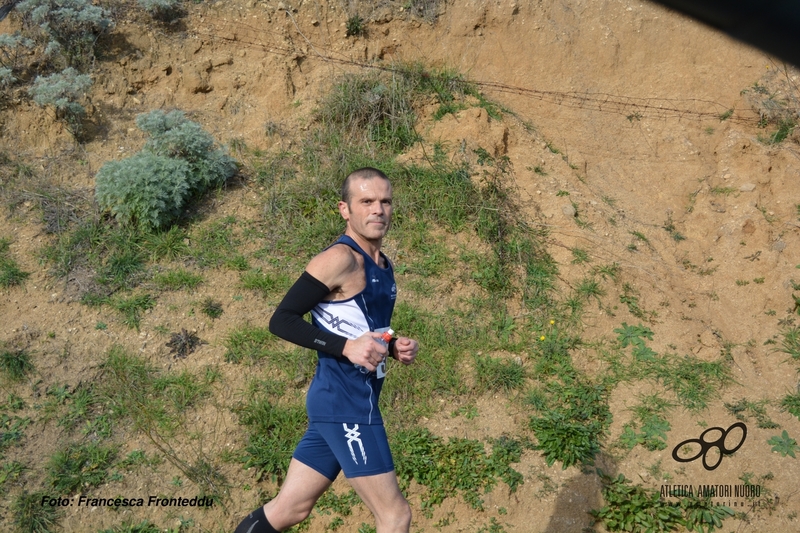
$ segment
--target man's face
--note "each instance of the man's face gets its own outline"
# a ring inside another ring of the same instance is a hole
[[[347,222],[350,230],[370,241],[383,239],[390,226],[392,211],[392,189],[389,181],[379,177],[369,179],[357,178],[350,182],[350,203],[340,201],[338,205],[341,215]]]

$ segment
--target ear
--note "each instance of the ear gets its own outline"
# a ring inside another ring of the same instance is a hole
[[[340,214],[344,220],[349,221],[350,214],[349,212],[349,208],[346,202],[342,201],[338,201],[338,207]]]

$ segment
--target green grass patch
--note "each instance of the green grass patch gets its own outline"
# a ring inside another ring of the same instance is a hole
[[[766,406],[770,404],[769,400],[751,401],[744,398],[731,403],[725,402],[723,407],[738,420],[743,421],[747,421],[751,418],[755,419],[758,427],[764,429],[770,429],[779,428],[778,424],[771,420],[766,411]]]
[[[60,515],[58,506],[42,505],[43,497],[48,499],[52,497],[50,493],[43,491],[30,492],[24,490],[13,499],[10,510],[12,516],[11,520],[17,531],[29,533],[53,533],[59,530],[59,523]]]
[[[281,298],[291,285],[290,277],[282,273],[265,272],[260,268],[244,271],[240,276],[240,280],[242,288],[254,291],[264,298],[267,298],[271,296]]]
[[[238,406],[235,411],[239,418],[239,423],[246,428],[247,441],[242,458],[245,468],[256,467],[257,479],[269,479],[280,482],[284,479],[294,449],[305,431],[307,424],[307,417],[304,405],[298,401],[287,405],[281,404],[267,395],[251,390],[248,401]]]
[[[277,338],[269,332],[268,328],[245,325],[231,332],[225,342],[225,345],[227,350],[224,356],[226,362],[253,364],[268,356],[273,345]]]
[[[690,496],[678,498],[677,504],[663,499],[658,490],[646,488],[640,485],[635,485],[622,474],[613,479],[601,473],[603,484],[602,492],[606,505],[600,509],[590,512],[609,532],[633,532],[642,533],[650,531],[676,531],[685,528],[689,531],[711,532],[722,527],[722,521],[734,515],[734,511],[726,506],[718,506],[711,499],[698,496]]]
[[[561,462],[563,470],[577,464],[590,465],[594,463],[594,457],[600,450],[600,444],[607,431],[612,419],[608,404],[609,391],[605,386],[574,380],[562,384],[555,381],[548,383],[540,394],[529,397],[529,403],[538,413],[530,418],[529,424],[539,443],[533,448],[541,451],[549,467],[557,461]]]
[[[672,428],[664,415],[675,405],[657,395],[651,395],[642,397],[640,404],[632,408],[634,419],[623,426],[623,431],[619,441],[622,446],[630,450],[638,444],[651,451],[665,450],[667,446],[667,432]]]
[[[179,373],[161,371],[143,358],[128,353],[122,348],[118,346],[112,348],[102,366],[103,370],[102,379],[98,385],[98,393],[109,406],[115,419],[131,422],[136,429],[150,435],[173,436],[182,423],[187,411],[198,406],[200,402],[211,394],[211,387],[217,379],[217,373],[208,368],[202,376],[197,376],[187,371]]]
[[[475,355],[474,358],[476,382],[476,391],[481,393],[490,392],[508,392],[519,389],[524,385],[526,378],[526,373],[521,363],[516,361],[488,356]]]
[[[16,261],[11,258],[9,249],[12,241],[10,239],[0,238],[0,287],[7,288],[12,286],[21,285],[30,275],[30,273],[25,272],[20,269]]]
[[[788,394],[783,397],[780,405],[783,410],[787,411],[799,419],[800,419],[800,392],[792,394]]]
[[[503,435],[491,442],[492,452],[487,454],[483,442],[469,439],[451,438],[446,442],[426,429],[414,428],[397,433],[392,439],[393,447],[396,452],[396,472],[402,489],[407,490],[411,482],[415,481],[426,489],[420,497],[423,513],[431,517],[432,508],[440,504],[451,495],[460,494],[472,508],[483,510],[483,495],[491,491],[499,481],[504,481],[513,493],[523,481],[523,476],[509,465],[519,462],[526,443]]]
[[[162,290],[170,290],[175,291],[185,289],[194,289],[204,281],[203,275],[193,273],[185,269],[180,268],[178,269],[159,273],[153,276],[153,281],[158,288]]]
[[[57,494],[70,495],[81,489],[96,487],[106,482],[109,477],[108,469],[112,466],[117,453],[115,448],[95,443],[75,443],[67,445],[65,449],[56,452],[50,459],[45,468],[48,478],[48,484]]]
[[[7,380],[14,382],[21,382],[30,374],[34,371],[34,366],[32,362],[30,354],[27,350],[8,347],[0,344],[0,371]]]

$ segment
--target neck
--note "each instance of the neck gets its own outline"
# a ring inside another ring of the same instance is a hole
[[[345,234],[354,240],[365,253],[371,257],[376,264],[380,264],[380,253],[382,245],[382,238],[375,240],[368,239],[349,230],[349,227],[345,232]]]

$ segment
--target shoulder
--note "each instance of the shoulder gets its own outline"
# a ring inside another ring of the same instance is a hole
[[[363,258],[354,250],[350,247],[344,244],[335,244],[311,259],[305,270],[332,290],[345,284],[348,278],[354,273],[363,269]]]

